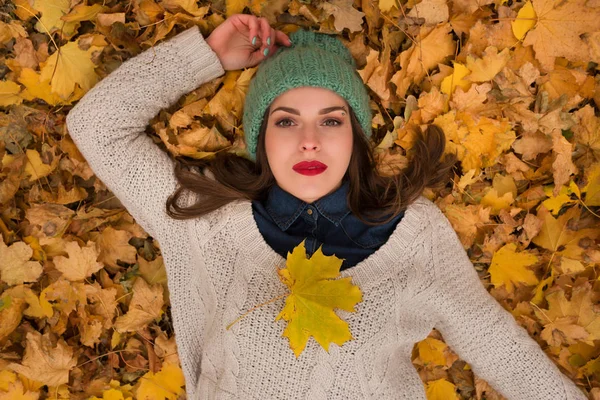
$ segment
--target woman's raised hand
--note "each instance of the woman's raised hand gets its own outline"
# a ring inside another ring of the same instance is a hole
[[[243,14],[235,14],[228,18],[217,27],[213,31],[206,40],[207,44],[214,50],[225,70],[236,70],[255,66],[270,55],[274,54],[279,46],[290,46],[291,42],[286,34],[270,27],[268,20],[251,15]]]

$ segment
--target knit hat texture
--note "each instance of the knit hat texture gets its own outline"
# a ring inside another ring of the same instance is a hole
[[[348,49],[336,37],[321,33],[300,29],[289,36],[292,42],[290,47],[281,46],[274,55],[261,62],[255,75],[250,82],[244,105],[243,122],[247,150],[252,160],[256,162],[256,152],[260,127],[265,111],[278,96],[291,89],[305,86],[326,88],[343,97],[353,110],[367,138],[371,137],[371,122],[372,118],[367,89],[356,70],[356,63]]]

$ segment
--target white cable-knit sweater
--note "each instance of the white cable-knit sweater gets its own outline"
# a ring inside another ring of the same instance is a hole
[[[225,73],[216,55],[206,43],[196,26],[124,63],[85,95],[67,116],[67,126],[72,137],[98,177],[112,190],[136,219],[160,244],[167,269],[176,339],[190,399],[425,399],[424,386],[410,360],[414,343],[426,338],[434,326],[441,331],[446,342],[472,367],[473,371],[509,399],[586,399],[585,395],[559,370],[514,318],[486,291],[449,222],[434,204],[422,197],[412,204],[388,241],[379,250],[354,267],[342,272],[361,288],[364,298],[355,313],[338,312],[349,324],[354,339],[341,346],[331,344],[329,354],[312,339],[297,360],[286,338],[281,337],[286,322],[274,320],[283,306],[283,299],[255,310],[227,331],[226,326],[247,310],[286,292],[275,271],[286,262],[265,243],[256,225],[249,201],[236,201],[204,217],[185,221],[172,220],[165,213],[165,200],[177,188],[171,159],[144,133],[147,123],[162,109],[172,105],[180,96]]]

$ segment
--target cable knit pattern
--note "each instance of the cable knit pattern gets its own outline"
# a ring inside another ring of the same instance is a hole
[[[250,201],[236,201],[203,217],[185,221],[172,220],[165,214],[165,202],[176,186],[171,159],[143,133],[151,117],[203,83],[225,73],[196,26],[125,62],[83,97],[66,118],[69,132],[99,178],[113,191],[141,225],[159,241],[167,269],[176,338],[189,399],[425,399],[424,387],[410,360],[413,345],[426,337],[434,326],[439,329],[450,346],[483,378],[509,399],[586,399],[583,393],[561,372],[513,317],[498,304],[484,288],[450,224],[436,206],[422,196],[410,206],[388,241],[376,252],[352,268],[342,272],[342,276],[350,276],[365,294],[355,313],[339,312],[348,323],[354,339],[341,346],[332,344],[328,354],[312,338],[297,360],[282,335],[286,322],[274,320],[283,306],[283,299],[258,308],[226,331],[226,326],[249,309],[287,292],[275,270],[286,262],[266,244],[255,223]]]

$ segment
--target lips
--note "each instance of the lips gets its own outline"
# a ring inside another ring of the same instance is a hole
[[[296,164],[292,168],[297,172],[304,175],[315,175],[319,174],[323,172],[327,169],[327,165],[315,160],[311,161],[304,161]]]

